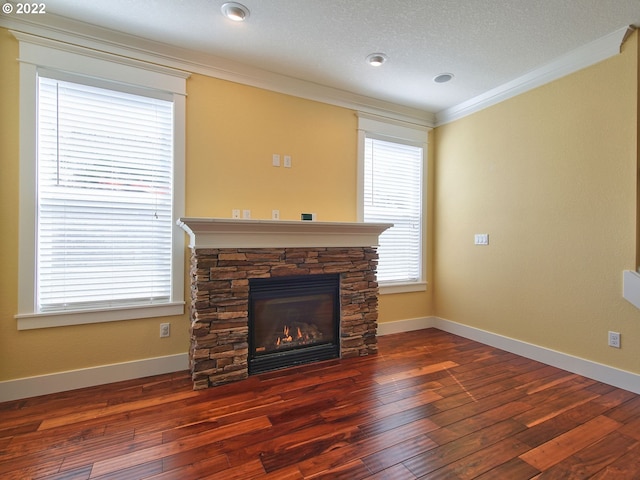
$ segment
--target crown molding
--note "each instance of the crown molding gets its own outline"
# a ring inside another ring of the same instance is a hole
[[[212,55],[186,49],[103,28],[47,13],[46,19],[35,16],[0,16],[0,26],[16,32],[21,32],[128,58],[255,87],[276,92],[386,117],[397,120],[430,127],[435,125],[435,115],[430,112],[369,97],[272,72]]]
[[[597,63],[620,53],[622,45],[630,33],[635,29],[631,26],[627,26],[611,33],[599,39],[582,46],[557,59],[513,80],[453,107],[441,111],[436,114],[436,126],[440,126],[454,121],[506,100]]]
[[[35,16],[0,16],[0,26],[9,29],[138,60],[298,97],[427,127],[437,127],[464,117],[592,65],[620,53],[621,46],[635,27],[626,26],[581,47],[513,80],[464,102],[436,113],[393,103],[272,72],[211,55],[182,48],[103,28],[47,13],[46,19]]]

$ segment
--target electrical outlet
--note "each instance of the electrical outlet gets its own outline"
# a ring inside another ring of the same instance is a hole
[[[273,210],[272,211],[272,220],[279,220],[280,218],[280,214],[279,210],[275,209]]]
[[[621,348],[621,334],[618,332],[609,331],[608,334],[608,345],[615,348]]]
[[[240,217],[240,210],[238,209],[232,209],[232,218],[235,219],[239,219]]]
[[[251,217],[251,211],[249,210],[243,210],[242,215],[243,219],[250,219]]]
[[[161,323],[160,326],[160,338],[165,338],[170,336],[170,323]]]

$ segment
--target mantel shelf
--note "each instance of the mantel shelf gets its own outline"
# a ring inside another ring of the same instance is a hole
[[[206,218],[181,218],[175,223],[190,235],[190,248],[283,248],[306,247],[361,247],[378,245],[378,236],[393,225],[388,223],[292,221],[236,219]]]

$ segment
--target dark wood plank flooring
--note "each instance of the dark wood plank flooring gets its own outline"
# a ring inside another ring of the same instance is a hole
[[[187,371],[0,404],[0,479],[240,479],[296,480],[301,479],[480,479],[485,480],[554,479],[640,479],[640,396],[435,329],[379,337],[379,353],[375,356],[331,361],[255,376],[243,382],[194,392]]]

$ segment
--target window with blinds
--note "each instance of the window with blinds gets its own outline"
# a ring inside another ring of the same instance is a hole
[[[378,281],[389,283],[395,282],[402,283],[421,281],[422,182],[423,148],[417,146],[368,137],[364,146],[364,221],[373,222],[394,223],[393,227],[385,231],[380,237],[378,275]]]
[[[49,312],[132,305],[147,305],[166,302],[171,300],[173,132],[173,102],[165,100],[39,76],[38,93],[37,226],[36,296],[38,312]]]

